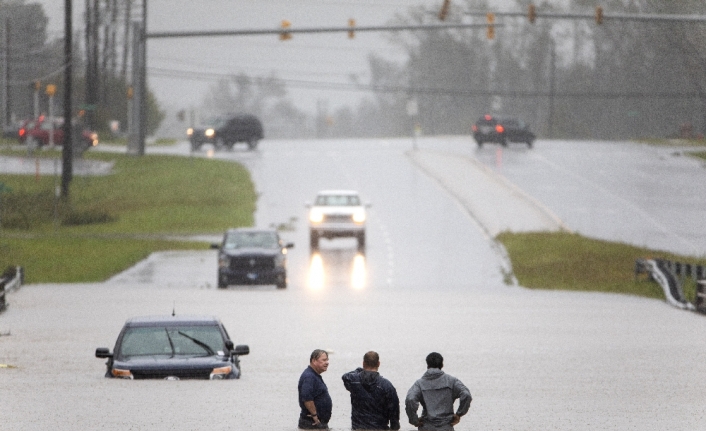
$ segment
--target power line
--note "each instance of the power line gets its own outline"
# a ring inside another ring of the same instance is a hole
[[[515,98],[524,98],[547,97],[589,99],[628,99],[641,98],[664,99],[681,99],[686,98],[699,99],[703,96],[697,91],[689,92],[658,92],[624,91],[613,92],[607,91],[569,91],[559,92],[523,90],[473,90],[457,88],[427,87],[420,87],[404,85],[388,85],[364,84],[294,79],[275,78],[272,80],[292,87],[347,91],[355,91],[368,92],[440,95],[468,97],[484,97],[499,96]],[[156,68],[149,68],[149,75],[208,81],[221,78],[228,78],[233,75],[227,74],[182,71]]]

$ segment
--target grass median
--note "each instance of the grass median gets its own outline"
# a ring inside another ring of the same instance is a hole
[[[706,259],[679,255],[637,247],[626,244],[587,238],[577,234],[562,232],[533,232],[529,233],[501,233],[497,239],[505,246],[511,260],[514,274],[522,286],[535,289],[547,289],[606,292],[628,294],[654,298],[665,298],[660,286],[645,276],[635,277],[635,260],[640,258],[655,259],[664,259],[697,265],[706,265]],[[688,300],[694,301],[696,283],[687,277],[684,281],[685,296]]]
[[[200,234],[221,234],[226,228],[252,225],[256,201],[254,186],[246,169],[238,163],[208,159],[150,155],[139,157],[117,154],[87,152],[84,159],[114,163],[111,174],[103,176],[74,177],[71,183],[70,198],[67,202],[55,200],[53,192],[58,180],[54,175],[0,175],[0,182],[5,190],[0,197],[0,270],[10,266],[24,266],[27,283],[62,282],[91,282],[104,280],[144,258],[154,251],[193,249],[206,249],[209,244],[188,240],[188,236]],[[41,157],[61,157],[59,152],[43,151]]]

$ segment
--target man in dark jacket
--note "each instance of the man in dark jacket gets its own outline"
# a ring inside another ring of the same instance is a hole
[[[321,374],[327,370],[329,363],[328,353],[325,350],[317,349],[312,352],[310,359],[310,364],[301,375],[298,383],[299,403],[301,409],[298,426],[301,429],[328,429],[328,422],[331,417],[332,411],[332,401],[326,385],[321,376]]]
[[[399,418],[400,412],[398,395],[393,385],[386,379],[379,375],[378,371],[380,364],[378,352],[370,351],[363,356],[363,367],[347,373],[342,376],[345,387],[350,393],[352,409],[351,418],[353,430],[400,430]]]
[[[453,431],[453,426],[460,422],[460,418],[468,412],[472,399],[470,392],[460,380],[441,371],[443,364],[443,358],[439,353],[431,352],[426,359],[428,369],[421,379],[417,380],[408,392],[405,402],[406,411],[410,424],[417,426],[420,431]],[[454,414],[454,403],[456,399],[460,399],[457,411]],[[420,403],[423,409],[421,417],[416,416]]]

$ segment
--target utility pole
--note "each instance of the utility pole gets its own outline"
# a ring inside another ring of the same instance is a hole
[[[11,121],[10,94],[10,22],[9,17],[6,16],[4,26],[4,43],[5,47],[4,52],[4,62],[3,84],[4,84],[2,105],[4,110],[4,125],[9,126]]]
[[[143,156],[145,153],[145,144],[147,125],[147,116],[148,112],[147,105],[147,79],[146,77],[147,73],[146,69],[147,59],[147,12],[147,0],[143,0],[142,9],[143,22],[142,29],[140,36],[141,45],[140,80],[139,84],[140,88],[140,99],[139,101],[141,118],[139,124],[139,146],[138,155]]]
[[[61,188],[61,195],[63,199],[68,199],[69,195],[69,185],[72,179],[73,144],[72,123],[72,55],[72,0],[65,0],[65,15],[64,58],[64,107],[64,122],[63,126],[64,142],[62,149],[62,165]]]
[[[554,138],[554,132],[555,90],[556,54],[556,44],[553,39],[550,38],[551,49],[550,56],[550,77],[549,81],[550,86],[549,93],[549,107],[548,118],[549,122],[548,133],[550,139]]]

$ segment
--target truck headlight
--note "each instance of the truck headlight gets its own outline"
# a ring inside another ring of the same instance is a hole
[[[357,211],[353,213],[353,217],[352,218],[355,223],[364,223],[366,219],[366,215],[365,211],[360,210],[362,211]]]
[[[192,136],[194,132],[193,128],[189,127],[191,128],[188,128],[186,134],[187,132],[187,136]]]
[[[216,131],[212,128],[210,128],[206,130],[204,134],[205,134],[205,136],[210,138],[214,136],[215,132]]]
[[[229,260],[228,256],[224,255],[220,255],[219,258],[218,262],[219,268],[227,268],[229,265]]]
[[[309,216],[309,218],[310,222],[315,223],[320,223],[323,221],[323,217],[324,217],[322,212],[318,210],[311,210]]]

